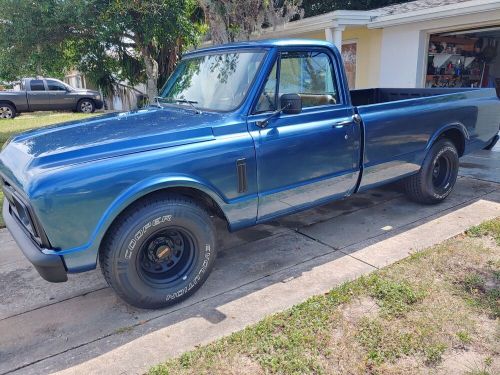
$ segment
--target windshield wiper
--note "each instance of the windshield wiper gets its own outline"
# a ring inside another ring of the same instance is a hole
[[[185,97],[176,98],[166,97],[155,97],[156,100],[159,105],[160,100],[161,101],[173,102],[178,103],[186,103],[190,105],[195,111],[198,114],[202,114],[201,110],[200,110],[193,105],[199,103],[196,101],[187,100]]]

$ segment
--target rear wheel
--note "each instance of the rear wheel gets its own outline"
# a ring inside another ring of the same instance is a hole
[[[407,194],[409,198],[417,202],[430,204],[442,202],[451,192],[455,184],[458,175],[459,163],[459,158],[456,148],[453,143],[446,139],[439,139],[431,148],[425,159],[419,172],[405,179],[403,183]]]
[[[95,110],[95,103],[90,99],[83,99],[78,102],[77,110],[80,112],[85,113],[93,113]]]
[[[10,104],[6,103],[1,103],[0,106],[0,118],[5,119],[12,119],[16,116],[16,112],[15,107]]]
[[[215,230],[208,212],[191,199],[179,196],[149,198],[136,204],[114,224],[104,242],[100,252],[100,262],[102,271],[108,283],[121,298],[132,305],[142,308],[160,308],[177,303],[195,292],[204,282],[212,269],[215,258]]]

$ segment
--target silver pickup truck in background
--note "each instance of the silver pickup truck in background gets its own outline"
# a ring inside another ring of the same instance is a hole
[[[24,112],[62,110],[69,110],[87,113],[91,113],[103,107],[103,102],[100,93],[96,91],[84,89],[76,89],[59,80],[51,78],[24,78],[21,82],[21,89],[4,91],[0,92],[0,118],[14,118],[18,113]]]

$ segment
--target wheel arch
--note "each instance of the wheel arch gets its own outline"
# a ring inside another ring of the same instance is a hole
[[[103,240],[110,229],[120,216],[126,213],[136,203],[153,195],[160,194],[174,194],[186,196],[194,200],[201,205],[209,210],[209,212],[225,221],[229,224],[228,218],[223,208],[226,204],[220,193],[217,192],[215,188],[206,183],[187,176],[177,177],[173,177],[159,178],[142,182],[135,185],[130,188],[118,197],[107,210],[100,222],[95,234],[94,239],[99,249]]]
[[[457,150],[459,157],[463,156],[465,152],[466,144],[470,137],[469,133],[466,127],[461,123],[451,123],[453,124],[448,124],[437,130],[429,140],[426,148],[426,152],[430,149],[435,142],[439,139],[445,138],[450,140],[455,146]]]
[[[95,107],[96,105],[96,103],[94,99],[90,97],[82,97],[77,100],[76,106],[76,110],[78,110],[79,106],[81,102],[81,101],[86,100],[87,100],[91,101],[94,105]]]
[[[17,107],[12,101],[3,99],[1,101],[0,99],[0,104],[8,104],[10,105],[15,109],[16,113],[19,113]]]

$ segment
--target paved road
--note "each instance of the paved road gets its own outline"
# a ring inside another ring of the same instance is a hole
[[[230,234],[221,226],[221,249],[214,271],[203,288],[188,300],[174,307],[158,311],[138,310],[122,303],[106,285],[99,271],[71,276],[68,283],[50,284],[41,279],[22,255],[6,231],[0,230],[0,286],[0,373],[35,374],[64,370],[68,373],[102,373],[105,368],[107,373],[134,373],[143,371],[156,362],[239,329],[260,319],[265,315],[288,307],[314,294],[323,292],[343,281],[351,279],[402,258],[411,252],[453,236],[472,224],[500,215],[500,152],[483,151],[463,159],[461,173],[455,192],[442,204],[435,206],[422,206],[409,202],[394,188],[379,189],[291,216],[275,222]]]

